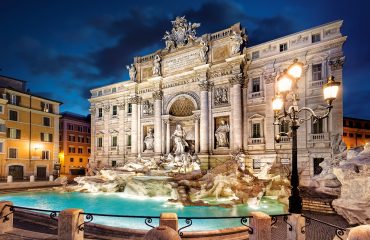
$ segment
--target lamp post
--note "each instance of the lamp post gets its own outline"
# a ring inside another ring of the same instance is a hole
[[[311,108],[305,107],[299,108],[298,103],[299,99],[298,90],[298,85],[297,83],[301,76],[303,71],[303,64],[299,62],[296,58],[291,65],[279,76],[277,82],[278,88],[278,92],[272,101],[272,106],[274,113],[274,125],[280,126],[284,123],[289,123],[291,131],[292,143],[292,162],[291,185],[291,195],[289,198],[289,213],[302,213],[302,200],[299,189],[299,179],[297,161],[297,130],[302,123],[311,119],[315,122],[328,117],[332,108],[332,103],[336,98],[339,89],[340,83],[334,81],[334,77],[330,76],[327,83],[323,85],[323,90],[324,100],[327,102],[326,111],[323,115],[316,114]],[[282,136],[288,136],[287,132],[279,132],[275,137],[275,142],[280,142]],[[303,112],[307,112],[310,116],[308,117],[301,116]],[[288,108],[288,102],[291,102],[290,106]]]

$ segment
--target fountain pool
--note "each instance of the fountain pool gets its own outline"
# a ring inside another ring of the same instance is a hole
[[[263,198],[258,206],[236,205],[231,208],[226,208],[215,206],[208,207],[194,206],[183,206],[180,204],[170,203],[164,198],[159,198],[131,197],[121,193],[92,193],[70,192],[42,191],[40,192],[25,192],[3,195],[0,196],[0,200],[5,200],[12,201],[14,205],[26,207],[53,210],[62,210],[68,208],[82,208],[85,212],[121,215],[146,216],[159,216],[161,212],[175,212],[180,217],[218,217],[245,216],[249,215],[251,211],[262,211],[268,214],[285,214],[285,205],[275,200]],[[235,219],[193,220],[193,225],[185,230],[189,231],[195,231],[221,229],[241,226],[239,217]],[[144,219],[130,218],[98,217],[94,216],[94,223],[117,227],[137,229],[150,229],[144,224]],[[179,227],[185,226],[185,219],[179,219]],[[158,219],[153,219],[152,225],[158,226]]]

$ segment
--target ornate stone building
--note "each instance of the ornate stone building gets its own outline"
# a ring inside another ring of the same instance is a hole
[[[202,168],[212,167],[229,158],[231,154],[240,151],[244,151],[246,165],[258,171],[265,163],[278,162],[289,164],[291,156],[291,146],[290,139],[286,138],[275,144],[274,137],[278,130],[273,124],[272,98],[275,94],[277,76],[296,58],[304,64],[304,73],[299,82],[301,104],[315,109],[325,104],[322,94],[322,86],[329,75],[333,75],[337,81],[342,82],[342,68],[344,60],[342,46],[346,39],[340,32],[342,21],[337,21],[254,46],[247,47],[248,37],[244,28],[238,23],[222,31],[197,37],[195,29],[201,24],[189,24],[186,19],[177,17],[172,23],[174,28],[164,36],[166,47],[148,55],[134,58],[134,63],[127,67],[130,76],[129,80],[91,90],[91,108],[92,148],[91,163],[106,165],[122,164],[139,156],[144,158],[165,156],[174,150],[174,132],[177,126],[184,131],[187,151],[196,153],[201,160]],[[305,176],[314,175],[314,168],[321,159],[331,155],[330,144],[331,135],[342,134],[342,92],[340,92],[329,119],[316,123],[305,123],[298,129],[299,164]]]

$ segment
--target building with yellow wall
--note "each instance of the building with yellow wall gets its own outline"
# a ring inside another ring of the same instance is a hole
[[[367,143],[370,142],[370,120],[360,119],[347,117],[343,117],[343,140],[347,146],[347,148],[351,148],[363,146]]]
[[[60,148],[59,159],[61,166],[60,170],[62,174],[80,175],[84,175],[87,164],[88,164],[91,151],[90,145],[91,141],[90,120],[90,116],[85,116],[68,112],[64,112],[66,113],[62,113],[62,117],[60,121]]]
[[[54,164],[58,163],[59,139],[59,110],[60,102],[35,95],[25,90],[25,86],[26,82],[0,75],[0,176],[3,178],[11,174],[14,180],[18,180],[25,179],[33,174],[37,180],[47,179],[49,175],[53,174],[54,168]]]

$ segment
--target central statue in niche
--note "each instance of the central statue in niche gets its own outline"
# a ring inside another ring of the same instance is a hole
[[[176,156],[180,155],[184,153],[185,153],[185,148],[188,147],[188,144],[185,139],[186,135],[186,133],[183,129],[181,125],[182,124],[177,124],[174,132],[171,137],[174,141],[174,145],[173,150]]]

